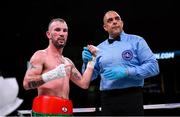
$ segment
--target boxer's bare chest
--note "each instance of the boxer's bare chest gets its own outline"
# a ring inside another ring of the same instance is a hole
[[[54,89],[58,89],[57,90],[62,92],[63,89],[65,92],[65,89],[68,90],[69,84],[70,74],[70,70],[67,70],[68,69],[70,69],[70,67],[66,67],[66,71],[66,75],[67,74],[65,78],[62,78],[51,81],[43,85],[39,88],[39,89],[43,90],[42,89],[57,91]],[[62,57],[56,56],[46,56],[43,67],[43,72],[45,72],[53,69],[59,65],[60,64],[64,64],[68,66],[70,66],[67,64],[71,64],[64,58],[66,57],[60,56]]]
[[[64,57],[60,56],[57,56],[47,55],[45,59],[44,66],[44,70],[49,70],[54,68],[61,64],[65,64],[65,60]]]
[[[55,68],[59,65],[61,64],[65,64],[66,74],[67,72],[67,77],[70,76],[71,69],[72,65],[66,58],[61,55],[62,56],[56,55],[47,55],[46,54],[44,63],[43,68],[43,72],[45,72],[51,70]]]

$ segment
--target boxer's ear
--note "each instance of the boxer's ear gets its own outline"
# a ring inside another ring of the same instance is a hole
[[[46,31],[46,35],[48,38],[49,40],[51,37],[51,35],[49,31]]]

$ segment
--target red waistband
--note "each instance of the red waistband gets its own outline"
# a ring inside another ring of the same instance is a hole
[[[55,96],[51,96],[41,95],[42,96],[38,96],[34,98],[32,107],[32,111],[45,114],[72,114],[73,112],[73,105],[71,100],[65,99],[60,98]]]

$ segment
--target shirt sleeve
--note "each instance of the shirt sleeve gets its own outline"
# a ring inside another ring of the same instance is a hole
[[[143,79],[157,75],[159,72],[159,67],[158,62],[155,57],[155,56],[144,39],[140,39],[140,40],[137,45],[137,49],[136,51],[139,61],[139,65],[135,65],[130,67],[128,67],[128,73],[129,77],[135,78],[138,79]]]

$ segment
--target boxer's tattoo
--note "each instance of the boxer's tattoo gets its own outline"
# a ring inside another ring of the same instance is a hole
[[[42,80],[38,81],[30,81],[28,85],[29,85],[29,88],[33,88],[31,89],[36,88],[41,85],[44,84],[44,81]]]
[[[71,69],[70,67],[66,67],[66,73],[70,73]]]
[[[35,69],[36,67],[30,63],[29,65],[29,69]]]
[[[79,79],[80,79],[80,78],[76,72],[75,72],[72,74],[74,78]]]

